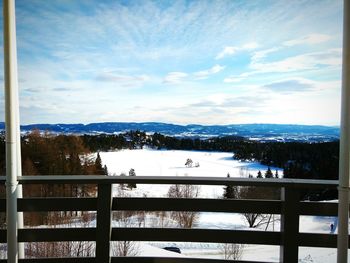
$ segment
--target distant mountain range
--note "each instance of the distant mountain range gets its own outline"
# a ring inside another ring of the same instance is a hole
[[[25,133],[35,129],[42,131],[49,131],[54,133],[77,134],[99,134],[103,133],[112,134],[116,134],[132,130],[139,130],[151,133],[157,132],[166,135],[182,137],[197,137],[204,138],[222,136],[241,136],[252,140],[269,141],[309,141],[313,142],[320,141],[330,141],[339,139],[339,127],[333,126],[307,125],[271,124],[243,124],[221,125],[198,125],[194,124],[186,125],[181,125],[153,122],[144,122],[140,123],[128,122],[106,122],[102,123],[78,124],[34,124],[21,126],[21,132]],[[0,123],[0,130],[4,130],[4,123]]]

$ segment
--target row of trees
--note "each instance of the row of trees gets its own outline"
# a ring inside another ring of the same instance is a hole
[[[69,135],[59,135],[57,136],[46,133],[43,134],[38,131],[34,131],[22,137],[22,172],[24,176],[29,175],[33,176],[42,175],[105,175],[108,173],[107,168],[102,166],[101,158],[99,154],[93,154],[84,143],[81,137]],[[94,244],[91,242],[59,242],[39,243],[34,242],[26,244],[26,257],[52,257],[65,255],[74,256],[93,256],[93,249]],[[79,224],[79,227],[84,226],[89,226],[94,218],[92,213],[85,211],[68,211],[66,212],[38,212],[24,213],[24,222],[26,226],[45,225],[48,227],[55,227],[55,225],[70,225]],[[88,197],[96,195],[96,186],[90,185],[64,184],[37,185],[23,185],[23,191],[24,197]],[[5,141],[4,137],[0,137],[0,172],[5,175]],[[2,197],[6,196],[3,188],[1,192]],[[2,226],[5,221],[4,215],[2,218]]]
[[[240,137],[231,136],[227,137],[213,138],[203,140],[199,139],[170,137],[157,133],[149,135],[141,131],[132,131],[117,135],[93,135],[71,136],[60,135],[58,136],[52,136],[48,134],[40,135],[39,131],[35,131],[24,137],[22,142],[23,168],[31,173],[36,172],[40,174],[88,174],[92,173],[91,166],[87,165],[81,167],[79,153],[94,152],[128,148],[129,149],[141,148],[145,146],[151,147],[159,149],[163,148],[170,149],[193,150],[222,151],[230,151],[234,153],[233,158],[240,160],[258,161],[266,165],[279,167],[284,169],[284,177],[289,178],[318,179],[338,179],[339,141],[319,143],[287,142],[262,142],[250,141]],[[5,157],[5,145],[4,138],[0,137],[0,157]],[[5,163],[5,158],[0,158],[0,170],[4,175]],[[43,145],[49,140],[53,140],[54,144],[45,146]],[[60,159],[52,161],[56,156],[53,152],[58,153]]]
[[[204,150],[207,151],[229,151],[233,153],[233,158],[246,161],[256,161],[265,165],[278,167],[283,169],[284,178],[319,179],[323,179],[334,180],[338,179],[339,145],[339,141],[314,143],[302,142],[264,142],[252,141],[236,136],[229,136],[205,139],[181,138],[167,136],[157,133],[150,135],[140,131],[132,131],[124,134],[114,135],[101,135],[95,136],[85,135],[81,137],[85,143],[97,150],[121,149],[126,148],[132,149],[146,146],[158,149]],[[301,194],[305,199],[320,200],[337,198],[337,191],[330,190],[318,191],[308,190]]]
[[[129,148],[130,149],[141,148],[146,145],[153,148],[159,149],[220,151],[233,152],[233,158],[240,160],[251,161],[256,161],[269,166],[274,166],[284,169],[284,177],[289,178],[316,179],[338,179],[339,141],[329,142],[310,143],[306,142],[266,142],[250,141],[241,137],[231,136],[204,139],[182,138],[167,136],[157,133],[149,135],[141,131],[131,131],[124,134],[114,135],[85,135],[81,136],[82,142],[94,151],[121,149]]]
[[[289,143],[275,142],[264,143],[258,142],[245,142],[235,146],[234,157],[241,160],[251,160],[258,161],[265,165],[276,166],[284,169],[284,177],[289,178],[318,179],[338,179],[339,141],[318,143],[287,142]]]
[[[262,200],[266,199],[273,200],[279,200],[281,193],[279,188],[268,187],[242,186],[228,185],[224,188],[223,199],[258,199]],[[257,213],[244,213],[243,215],[247,223],[250,228],[255,228],[266,224],[266,229],[270,223],[273,223],[272,215],[268,215]],[[272,177],[279,178],[277,169],[274,177],[270,167],[269,166],[264,174],[263,178],[262,173],[259,169],[256,178],[261,178],[262,180],[266,179],[267,180]],[[250,174],[249,177],[253,179],[253,175]],[[230,178],[230,176],[228,173],[227,177]]]
[[[47,133],[42,134],[37,130],[35,130],[21,138],[22,158],[22,169],[23,175],[92,175],[104,175],[108,173],[106,166],[102,166],[101,158],[98,153],[97,156],[91,155],[91,151],[88,145],[84,142],[82,138],[78,136],[68,135],[54,135]],[[5,175],[5,137],[0,135],[0,173]]]

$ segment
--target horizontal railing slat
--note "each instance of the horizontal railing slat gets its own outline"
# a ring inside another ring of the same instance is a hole
[[[338,214],[338,203],[318,202],[300,202],[300,215],[305,215],[324,216],[337,216]]]
[[[279,245],[281,236],[279,232],[259,231],[228,230],[204,229],[185,229],[163,228],[112,228],[112,241],[152,241],[195,242],[218,243],[230,243],[253,244]]]
[[[6,229],[1,229],[0,232],[0,243],[5,243],[7,242],[6,237],[7,239],[7,233]]]
[[[48,197],[46,198],[24,198],[18,199],[18,211],[23,212],[39,212],[46,211],[44,212],[55,211],[97,211],[97,198],[79,198],[71,197],[67,198],[59,197]],[[6,199],[0,199],[0,212],[6,212]]]
[[[76,176],[23,176],[18,178],[20,184],[26,185],[31,184],[92,184],[101,186],[115,184],[159,184],[172,185],[176,184],[221,186],[225,185],[240,186],[270,187],[281,188],[292,192],[301,189],[334,188],[338,187],[338,181],[322,180],[278,179],[238,178],[216,177],[182,177],[174,176],[170,177],[154,176]],[[183,242],[230,243],[284,246],[286,239],[286,232],[276,232],[251,230],[197,229],[163,228],[113,228],[111,241],[150,241]],[[117,211],[179,211],[274,214],[286,214],[282,209],[284,202],[279,200],[196,199],[154,198],[117,197],[113,199],[112,210]],[[18,229],[18,242],[55,242],[78,241],[95,241],[101,239],[96,228],[72,228],[68,225],[64,228],[42,228]],[[18,199],[18,211],[28,212],[57,211],[97,211],[97,198],[68,198],[30,198]],[[181,258],[127,257],[112,258],[112,262],[125,263],[131,262],[136,263],[150,262],[159,263],[193,263],[200,262],[207,263],[238,262],[253,263],[249,261],[236,261],[213,259]],[[336,235],[330,234],[299,233],[297,228],[291,235],[296,237],[295,247],[299,246],[322,247],[336,247]],[[297,206],[294,215],[337,216],[337,203],[315,202],[302,202],[298,203],[299,199],[295,199]],[[61,258],[45,259],[28,259],[18,261],[31,263],[40,262],[58,263],[65,262],[79,262],[83,263],[96,262],[96,258]],[[0,199],[0,212],[6,212],[6,200]],[[0,242],[6,242],[6,230],[0,230]],[[0,177],[0,185],[5,182],[6,177]],[[106,246],[108,251],[109,238],[107,239]],[[105,217],[98,221],[103,222]],[[0,263],[6,261],[0,259]]]
[[[39,258],[23,259],[19,259],[18,262],[21,263],[97,263],[95,258],[87,257],[83,258]],[[6,259],[2,259],[1,258],[0,263],[7,263],[7,261]]]
[[[32,229],[19,229],[18,231],[19,239],[18,237],[19,242],[43,242],[66,241],[96,241],[96,228],[34,228]]]
[[[128,210],[151,211],[192,211],[215,212],[253,213],[280,214],[282,201],[276,200],[237,200],[215,199],[185,199],[158,198],[143,198],[113,198],[113,210]],[[97,198],[25,198],[23,199],[18,199],[18,210],[25,212],[56,211],[96,211],[97,207]],[[327,216],[337,216],[338,207],[338,203],[316,202],[300,202],[300,215]],[[6,212],[6,199],[0,199],[0,212]]]
[[[6,212],[6,199],[2,198],[0,200],[0,212]]]
[[[61,241],[96,241],[96,228],[32,228],[30,229],[19,229],[18,232],[19,237],[18,238],[19,242],[43,242],[48,241],[46,242]],[[6,230],[2,229],[0,231],[0,243],[6,243]]]
[[[18,211],[29,212],[38,211],[36,212],[43,211],[97,211],[97,198],[25,198],[23,199],[18,199]]]
[[[256,262],[258,261],[224,260],[216,259],[194,258],[184,258],[178,257],[180,258],[166,257],[140,257],[111,257],[111,263],[273,263],[271,262],[262,261]],[[43,258],[23,259],[19,259],[19,263],[98,263],[95,258],[87,257],[85,258]],[[1,259],[0,263],[7,263],[7,259]]]
[[[299,233],[299,246],[312,247],[323,247],[336,248],[337,246],[337,235],[333,234],[326,234],[306,233]],[[349,249],[350,247],[350,241],[349,243]]]
[[[198,199],[164,198],[113,198],[113,203],[112,210],[124,210],[147,211],[187,211],[210,212],[247,213],[281,214],[281,201],[275,200],[241,200],[219,199]]]
[[[115,184],[131,183],[142,184],[179,184],[202,185],[229,185],[250,186],[273,187],[279,187],[308,188],[335,188],[339,185],[337,180],[323,180],[301,179],[291,179],[287,178],[275,179],[271,178],[267,179],[251,178],[203,177],[173,176],[109,176],[77,175],[57,175],[53,176],[47,175],[42,175],[40,176],[24,176],[18,177],[19,183],[24,184],[102,184],[100,183]],[[5,183],[6,177],[4,176],[0,176],[0,183]]]
[[[234,263],[271,263],[273,262],[268,262],[258,261],[260,262],[252,261],[230,260],[210,259],[200,258],[196,258],[174,257],[140,257],[136,256],[138,257],[112,257],[111,263],[116,263]]]

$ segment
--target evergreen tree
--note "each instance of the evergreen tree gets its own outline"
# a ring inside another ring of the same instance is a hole
[[[273,178],[273,174],[269,166],[267,170],[265,173],[265,178]]]
[[[188,167],[192,167],[193,163],[192,159],[188,158],[186,161],[185,166]]]
[[[97,155],[94,166],[95,166],[95,169],[96,175],[105,175],[105,170],[103,166],[102,165],[102,161],[99,153],[98,151]]]
[[[136,176],[135,170],[132,168],[129,170],[129,176]],[[128,186],[128,188],[133,189],[133,188],[137,188],[137,185],[134,183],[129,183]]]
[[[104,175],[108,175],[108,170],[106,165],[105,164],[103,168],[104,172]]]
[[[95,162],[95,166],[98,167],[102,167],[102,163],[101,158],[99,153],[98,151],[97,156]]]
[[[257,176],[257,178],[263,178],[261,171],[259,169]]]
[[[231,185],[227,185],[224,189],[224,192],[223,197],[226,199],[232,199],[237,197],[237,193],[235,192],[237,192],[235,187]],[[230,174],[228,172],[227,177],[228,178],[230,178]]]

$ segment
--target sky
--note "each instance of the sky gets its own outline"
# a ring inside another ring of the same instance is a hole
[[[165,0],[159,1],[135,0],[16,0],[17,41],[21,124],[49,123],[134,122],[146,122],[151,121],[182,124],[223,124],[268,123],[339,125],[340,117],[341,66],[342,44],[342,0],[336,0],[241,0]],[[0,93],[0,121],[4,121],[4,89]],[[0,77],[3,81],[3,64],[0,65]],[[1,64],[3,60],[3,48],[0,52]]]

